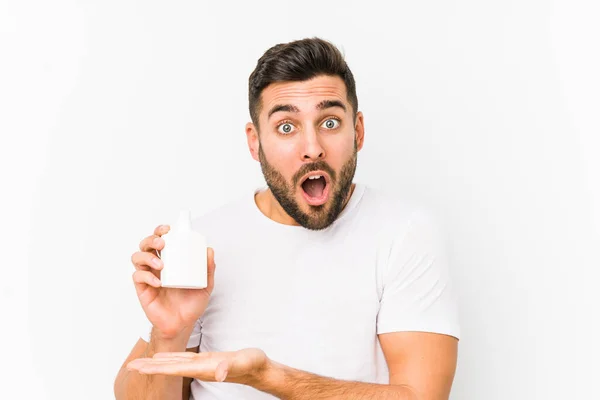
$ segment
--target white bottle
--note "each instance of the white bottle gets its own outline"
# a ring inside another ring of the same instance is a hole
[[[162,287],[177,288],[195,288],[199,289],[207,287],[207,245],[205,237],[199,233],[192,230],[191,221],[191,213],[188,209],[180,212],[178,220],[168,233],[162,236],[165,242],[165,246],[161,252],[161,257],[164,266],[161,272],[161,277]]]

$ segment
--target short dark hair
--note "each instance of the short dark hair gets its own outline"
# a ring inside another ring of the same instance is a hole
[[[345,83],[347,94],[347,98],[353,109],[355,120],[358,109],[358,102],[354,77],[338,48],[328,41],[316,37],[298,40],[287,43],[280,43],[270,48],[260,57],[254,70],[249,77],[249,110],[252,121],[258,129],[259,116],[261,109],[261,93],[270,83],[292,81],[305,81],[320,75],[339,76]]]

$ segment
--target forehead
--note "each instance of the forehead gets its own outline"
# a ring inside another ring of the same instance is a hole
[[[280,104],[292,104],[297,105],[300,110],[307,110],[315,104],[325,99],[330,100],[338,100],[347,105],[347,99],[345,83],[339,76],[319,76],[306,81],[292,82],[279,82],[273,83],[266,87],[261,94],[262,98],[262,111],[266,112],[275,105]]]

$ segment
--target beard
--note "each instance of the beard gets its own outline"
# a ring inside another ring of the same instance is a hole
[[[312,230],[321,230],[330,226],[338,217],[343,210],[351,188],[357,164],[357,143],[355,138],[353,153],[340,170],[339,175],[324,161],[318,161],[314,163],[303,165],[294,175],[289,183],[285,179],[267,160],[261,146],[259,144],[259,158],[263,175],[269,188],[278,202],[287,214],[303,227]],[[318,170],[326,171],[331,179],[330,197],[326,203],[318,206],[308,205],[309,213],[303,212],[296,198],[296,190],[300,178],[306,174]]]

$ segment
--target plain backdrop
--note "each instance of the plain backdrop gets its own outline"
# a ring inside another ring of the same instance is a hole
[[[462,330],[458,368],[452,394],[453,400],[560,399],[599,399],[599,330],[600,164],[597,155],[600,149],[599,8],[595,1],[336,1],[172,2],[119,0],[115,1],[0,1],[1,262],[0,399],[110,399],[115,375],[140,333],[144,317],[134,292],[130,256],[159,223],[170,223],[180,208],[190,208],[197,216],[264,183],[258,164],[249,157],[243,126],[248,120],[247,79],[264,50],[278,43],[319,35],[340,47],[356,77],[360,110],[365,114],[365,146],[359,157],[356,180],[396,192],[431,209],[445,229],[449,242],[453,277],[459,290]]]

